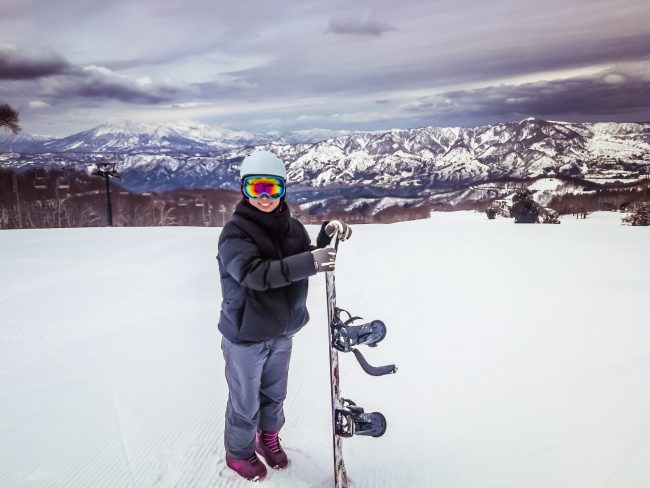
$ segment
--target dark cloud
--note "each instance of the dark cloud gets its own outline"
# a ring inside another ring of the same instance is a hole
[[[0,79],[9,80],[26,80],[54,75],[63,74],[71,71],[74,68],[63,58],[55,53],[49,52],[32,53],[20,51],[12,46],[0,46]]]
[[[433,117],[479,117],[508,119],[531,115],[564,118],[572,114],[594,115],[615,114],[637,114],[650,112],[650,77],[637,70],[607,70],[595,76],[513,85],[494,86],[473,90],[452,91],[432,97],[424,97],[402,106],[405,111],[429,115]]]
[[[601,38],[574,42],[567,46],[562,40],[550,40],[545,44],[524,46],[512,43],[506,46],[489,44],[465,46],[461,43],[452,49],[431,50],[423,46],[399,55],[386,56],[386,50],[355,52],[351,49],[345,53],[345,58],[335,54],[329,58],[308,56],[298,60],[295,56],[279,57],[268,64],[230,73],[234,77],[245,79],[259,86],[267,96],[281,96],[287,93],[287,86],[295,96],[304,96],[333,94],[342,95],[366,95],[370,93],[385,93],[390,91],[451,86],[461,83],[488,83],[495,79],[530,75],[536,73],[580,68],[585,66],[626,61],[638,61],[650,58],[650,34],[612,38]]]
[[[325,120],[371,129],[379,124],[420,125],[431,113],[441,125],[463,113],[467,120],[490,123],[493,119],[548,114],[561,120],[572,113],[587,118],[602,110],[614,116],[645,109],[644,77],[621,73],[617,76],[542,82],[576,72],[587,73],[625,62],[632,64],[650,60],[650,3],[645,0],[550,0],[543,2],[452,0],[395,2],[391,0],[328,0],[227,2],[168,0],[69,0],[57,3],[37,0],[0,0],[0,42],[32,48],[39,45],[56,46],[57,52],[29,53],[0,46],[0,95],[17,106],[41,100],[60,113],[74,113],[77,118],[123,112],[131,117],[152,117],[170,107],[180,107],[186,117],[248,129],[252,120],[300,121],[301,129]],[[402,109],[397,107],[407,96],[445,92],[444,96],[423,98]],[[41,113],[26,114],[25,123],[37,122]],[[459,91],[459,87],[489,87],[476,91]]]
[[[86,99],[107,100],[117,100],[128,103],[152,104],[171,101],[184,91],[191,92],[191,86],[175,86],[169,83],[144,79],[138,80],[117,73],[107,68],[96,66],[81,67],[75,66],[59,55],[53,52],[41,53],[34,53],[22,51],[12,46],[2,46],[0,50],[0,79],[6,80],[0,93],[7,99],[21,99],[28,93],[29,99],[42,100],[52,105],[65,104]]]
[[[358,35],[373,36],[380,37],[383,33],[397,30],[397,28],[379,20],[354,18],[350,17],[336,16],[330,20],[328,32],[343,35]]]
[[[500,78],[523,76],[539,73],[574,69],[592,65],[650,60],[650,34],[645,34],[575,41],[569,44],[562,40],[548,40],[545,44],[526,46],[521,46],[514,43],[508,46],[492,45],[469,47],[462,52],[462,57],[456,57],[456,50],[451,55],[444,51],[434,54],[428,59],[423,59],[419,62],[405,61],[403,65],[395,64],[394,69],[381,74],[373,72],[358,74],[365,78],[358,83],[377,89],[388,89],[398,87],[407,88],[423,86],[446,86],[462,83],[482,82]]]
[[[58,99],[65,98],[85,98],[111,100],[117,100],[127,103],[133,103],[154,104],[173,100],[179,90],[172,87],[153,83],[140,83],[127,77],[119,76],[107,69],[95,67],[91,67],[83,70],[76,75],[60,79],[55,85],[54,97]]]

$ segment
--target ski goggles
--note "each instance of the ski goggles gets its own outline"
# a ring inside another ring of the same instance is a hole
[[[261,175],[257,176],[246,176],[242,182],[242,191],[245,196],[252,199],[258,199],[265,195],[269,198],[274,200],[283,197],[285,194],[285,182],[283,178],[275,176],[266,176]]]

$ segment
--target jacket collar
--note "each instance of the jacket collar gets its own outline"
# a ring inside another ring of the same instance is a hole
[[[260,210],[251,205],[247,200],[241,200],[236,206],[234,216],[239,217],[256,224],[261,227],[266,231],[274,234],[278,234],[287,232],[290,218],[290,211],[288,206],[283,199],[277,209],[272,212],[267,213]]]

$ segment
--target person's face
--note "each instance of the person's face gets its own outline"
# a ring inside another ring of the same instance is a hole
[[[249,198],[249,201],[251,205],[260,210],[267,213],[274,211],[279,205],[281,200],[279,199],[274,200],[269,198],[265,195],[261,196],[263,197],[257,199]]]

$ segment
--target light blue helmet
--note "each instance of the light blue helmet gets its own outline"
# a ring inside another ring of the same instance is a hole
[[[285,163],[276,155],[268,151],[254,151],[243,159],[240,169],[240,178],[243,178],[248,175],[269,175],[278,176],[286,180],[287,174]]]

